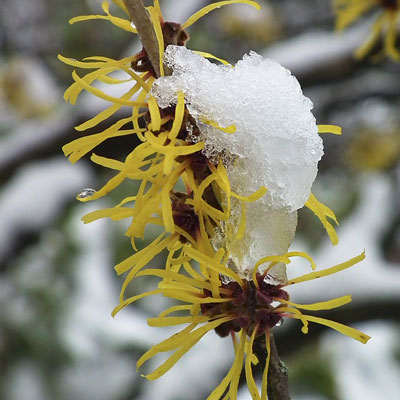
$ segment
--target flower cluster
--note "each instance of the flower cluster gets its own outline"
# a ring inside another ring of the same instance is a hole
[[[379,14],[373,24],[370,36],[358,49],[356,53],[356,58],[364,58],[374,47],[382,36],[384,45],[381,55],[385,55],[394,60],[400,61],[400,53],[396,46],[397,33],[400,16],[400,4],[399,0],[333,0],[333,5],[334,11],[337,17],[336,26],[338,30],[343,30],[360,17],[370,11],[380,9]]]
[[[351,301],[350,296],[308,305],[293,304],[285,287],[329,275],[350,267],[363,259],[364,253],[339,265],[318,271],[312,258],[304,252],[288,252],[293,233],[282,235],[280,249],[267,251],[262,258],[246,257],[243,253],[251,252],[252,224],[248,224],[247,217],[257,209],[254,220],[264,215],[270,216],[270,227],[264,226],[274,235],[277,224],[287,224],[289,219],[295,230],[296,210],[304,205],[312,210],[321,221],[335,245],[338,239],[331,220],[337,222],[334,213],[310,192],[322,150],[318,133],[330,132],[340,134],[340,128],[326,125],[316,126],[313,117],[305,118],[311,126],[308,139],[303,138],[303,128],[297,132],[295,123],[290,123],[286,129],[278,120],[276,130],[289,136],[288,152],[303,147],[306,140],[315,144],[308,154],[305,147],[304,160],[313,159],[305,166],[307,186],[297,202],[289,202],[291,181],[284,181],[287,168],[273,169],[274,165],[267,165],[269,175],[263,180],[254,180],[259,187],[239,184],[234,171],[252,165],[253,154],[234,150],[229,145],[229,137],[236,145],[248,132],[248,125],[235,114],[227,119],[212,115],[186,83],[185,66],[173,59],[189,38],[186,29],[209,11],[233,3],[243,3],[259,8],[256,2],[248,0],[221,1],[205,7],[182,24],[165,22],[157,0],[147,8],[157,37],[160,58],[156,73],[145,47],[136,55],[118,60],[97,56],[78,61],[60,56],[60,60],[73,67],[94,70],[81,78],[75,70],[72,75],[75,82],[65,91],[65,99],[74,104],[81,91],[85,90],[111,103],[110,107],[76,128],[80,132],[96,126],[124,107],[130,107],[130,116],[122,119],[100,133],[78,138],[62,148],[73,164],[104,141],[118,136],[135,135],[141,142],[121,161],[92,154],[91,161],[117,172],[99,191],[85,190],[77,197],[81,201],[92,201],[106,195],[125,181],[140,181],[138,190],[113,207],[92,212],[82,217],[85,224],[103,217],[115,220],[127,219],[131,222],[125,234],[131,239],[134,254],[114,267],[118,275],[126,274],[122,286],[119,303],[112,312],[113,316],[126,306],[144,297],[159,294],[179,302],[148,321],[150,325],[160,327],[188,324],[184,329],[170,338],[154,346],[138,360],[138,367],[159,353],[173,351],[172,355],[158,368],[146,376],[150,381],[163,375],[208,332],[213,330],[222,337],[231,335],[236,355],[232,367],[209,399],[235,399],[243,363],[248,387],[253,399],[266,399],[271,330],[284,318],[295,318],[303,323],[302,331],[307,334],[309,321],[325,325],[364,343],[370,338],[354,329],[332,321],[305,314],[300,310],[324,310],[338,307]],[[129,20],[129,10],[122,0],[112,0],[128,17],[124,19],[111,15],[108,2],[103,2],[104,15],[93,15],[74,18],[70,23],[94,19],[104,19],[131,33],[138,33]],[[309,114],[310,101],[303,97],[297,82],[282,68],[253,56],[250,64],[241,63],[242,68],[270,68],[288,79],[299,101]],[[268,356],[259,394],[251,367],[259,362],[253,351],[253,343],[261,337],[265,339]],[[145,276],[160,278],[157,289],[126,298],[125,291],[133,280]],[[288,281],[285,272],[293,257],[302,257],[310,262],[313,272]],[[112,85],[132,83],[132,87],[120,97],[113,97],[93,85],[96,80]],[[135,239],[144,237],[146,226],[161,225],[162,233],[143,249],[137,250]],[[197,52],[196,59],[205,65],[205,57],[218,59],[224,66],[213,66],[218,77],[233,74],[239,69],[207,53]],[[149,268],[149,263],[164,250],[168,253],[164,268]],[[262,137],[264,141],[281,146],[277,134]],[[124,71],[127,79],[118,79],[112,76],[115,71]],[[216,135],[224,138],[219,146],[210,138]],[[257,136],[247,140],[258,150]],[[254,129],[258,115],[248,117]],[[185,191],[177,191],[177,183],[184,183]],[[291,173],[302,169],[294,162]],[[256,82],[252,89],[258,90],[261,82]],[[164,66],[164,50],[169,64]],[[275,130],[272,125],[262,135]],[[168,67],[172,68],[172,77],[167,75]],[[287,158],[292,161],[296,158],[288,153]],[[294,174],[293,182],[300,179]],[[251,106],[256,110],[255,100]]]

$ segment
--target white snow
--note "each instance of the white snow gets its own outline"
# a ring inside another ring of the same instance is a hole
[[[234,66],[219,66],[183,47],[169,46],[165,53],[165,61],[173,70],[173,76],[158,78],[151,91],[162,108],[176,103],[178,91],[184,91],[187,106],[201,131],[200,139],[206,143],[205,154],[212,159],[223,157],[233,191],[241,195],[249,195],[265,185],[268,193],[257,201],[246,205],[247,221],[246,233],[241,240],[223,240],[221,236],[226,236],[223,224],[222,233],[213,240],[216,247],[225,247],[230,251],[231,259],[241,275],[245,277],[259,259],[266,256],[284,254],[294,237],[297,221],[296,210],[302,207],[308,198],[317,172],[317,165],[323,153],[322,141],[319,137],[315,119],[311,112],[312,102],[303,95],[299,84],[289,71],[269,59],[265,59],[253,52],[245,56]],[[238,228],[241,210],[233,207],[232,215],[228,223]],[[222,127],[235,125],[236,131],[231,135],[204,121],[212,120]]]
[[[246,230],[243,238],[236,240],[225,233],[230,230],[226,228],[226,224],[221,223],[221,231],[217,233],[213,239],[213,243],[216,248],[224,248],[228,250],[230,255],[231,260],[234,264],[233,268],[237,270],[242,277],[251,279],[251,274],[254,266],[261,258],[272,255],[280,255],[286,253],[294,237],[297,224],[297,211],[290,212],[269,209],[265,205],[256,203],[246,204]],[[285,269],[275,267],[269,274],[280,281],[286,281],[286,276]],[[232,224],[237,227],[240,222],[240,208],[234,206],[231,218],[228,220],[228,224]],[[260,266],[260,272],[264,267]]]
[[[206,156],[215,157],[222,153],[228,153],[237,159],[233,162],[227,162],[227,169],[233,190],[242,195],[248,195],[263,186],[268,187],[268,192],[261,201],[273,209],[297,210],[303,206],[308,197],[317,172],[317,164],[323,154],[322,141],[318,134],[315,119],[311,112],[312,104],[310,100],[303,96],[299,83],[285,68],[252,52],[237,63],[235,67],[215,65],[206,59],[183,47],[169,45],[165,53],[165,61],[173,70],[173,76],[159,78],[154,85],[152,91],[162,109],[176,102],[176,96],[179,91],[184,92],[189,111],[195,118],[202,133],[201,139],[206,143]],[[235,133],[229,134],[203,123],[204,119],[215,121],[224,128],[233,124],[238,128]]]

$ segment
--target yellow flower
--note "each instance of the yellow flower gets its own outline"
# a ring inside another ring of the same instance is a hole
[[[369,341],[369,336],[352,328],[330,320],[304,314],[301,310],[317,311],[335,308],[350,302],[351,296],[345,296],[327,301],[304,305],[291,302],[284,287],[330,275],[348,268],[365,259],[364,253],[341,264],[319,271],[315,271],[315,262],[305,253],[291,252],[281,256],[270,256],[262,259],[255,265],[252,280],[242,279],[224,264],[224,251],[218,251],[213,257],[207,256],[187,245],[177,249],[178,257],[169,257],[165,270],[147,269],[140,272],[136,276],[155,276],[162,279],[157,290],[126,299],[113,312],[113,316],[127,305],[145,296],[159,294],[184,303],[170,307],[157,317],[148,319],[149,326],[161,327],[188,324],[184,329],[148,350],[137,362],[138,368],[150,359],[160,353],[173,351],[172,355],[160,366],[144,377],[150,380],[159,378],[172,368],[184,354],[190,350],[205,334],[213,330],[222,337],[231,335],[234,343],[235,357],[234,363],[225,377],[209,396],[207,400],[219,400],[228,388],[226,399],[236,399],[239,380],[244,362],[247,384],[253,400],[267,400],[267,379],[270,356],[270,332],[284,318],[298,319],[303,323],[302,332],[307,334],[309,321],[327,326],[363,343]],[[268,281],[268,273],[278,261],[289,265],[291,258],[297,256],[309,260],[314,271],[281,284],[273,284]],[[253,345],[256,339],[264,335],[268,356],[263,374],[260,395],[252,371],[252,366],[260,361],[253,351]],[[200,270],[193,269],[187,259],[195,259],[200,265]],[[266,262],[268,266],[261,275],[257,269]],[[240,336],[237,344],[235,331]],[[169,316],[177,311],[179,316]]]
[[[62,148],[73,164],[104,141],[118,136],[135,135],[143,142],[133,149],[123,162],[91,154],[91,160],[95,163],[118,172],[98,191],[86,191],[77,197],[81,201],[89,201],[97,199],[112,191],[126,179],[141,181],[136,195],[126,198],[113,208],[93,212],[82,218],[85,223],[106,217],[116,220],[131,218],[132,223],[125,234],[130,237],[135,250],[135,238],[143,237],[146,224],[162,225],[166,231],[147,248],[135,254],[115,267],[119,273],[127,268],[140,268],[165,248],[173,248],[179,241],[187,241],[206,252],[212,250],[208,238],[219,221],[227,219],[230,213],[230,184],[223,164],[214,165],[200,153],[205,143],[193,143],[188,137],[186,125],[191,117],[187,112],[183,93],[178,94],[178,105],[161,110],[149,92],[155,80],[154,71],[143,49],[137,55],[116,60],[101,56],[87,57],[82,62],[59,55],[60,61],[77,68],[95,70],[81,78],[75,70],[72,75],[75,82],[64,93],[64,99],[74,105],[80,93],[84,90],[113,104],[96,116],[76,127],[76,131],[83,131],[96,126],[114,114],[122,107],[131,107],[131,116],[120,120],[100,133],[80,137]],[[213,9],[233,3],[245,3],[260,8],[256,2],[248,0],[232,0],[218,2],[205,7],[193,15],[182,25],[163,21],[158,1],[151,7],[147,7],[155,27],[159,44],[161,75],[163,69],[162,54],[166,45],[175,39],[182,46],[188,37],[184,30]],[[103,2],[102,6],[106,15],[92,15],[73,18],[70,23],[96,19],[104,19],[129,32],[136,33],[129,20],[111,16],[108,2]],[[120,97],[111,96],[93,85],[96,80],[112,85],[133,83],[132,87]],[[181,178],[188,189],[186,194],[174,193],[173,188]],[[214,191],[226,194],[227,204],[223,208],[215,198]],[[118,79],[109,75],[119,70],[126,74],[126,79]],[[127,12],[123,0],[113,0],[123,11]],[[265,187],[251,197],[255,199],[265,194]],[[146,128],[141,127],[139,120],[144,117],[147,122]],[[222,128],[227,132],[235,131],[233,126]],[[211,125],[218,126],[212,121],[203,121]],[[193,219],[188,228],[188,216]],[[213,57],[205,52],[201,54]]]
[[[343,30],[361,16],[373,9],[380,9],[379,14],[372,27],[371,33],[368,39],[358,49],[355,54],[357,58],[363,58],[370,52],[382,35],[384,44],[383,53],[394,60],[400,61],[400,53],[396,46],[396,42],[397,32],[400,15],[400,0],[333,0],[333,7],[336,14],[336,26],[338,30]]]
[[[186,126],[189,121],[192,126],[191,137],[196,136],[196,123],[187,111],[183,93],[179,93],[176,106],[160,109],[150,92],[155,79],[153,70],[142,49],[137,55],[116,60],[101,56],[89,57],[80,61],[59,56],[60,60],[73,67],[94,70],[82,78],[74,71],[72,75],[75,82],[66,90],[64,98],[74,105],[82,89],[113,104],[91,119],[76,127],[76,131],[84,131],[97,125],[116,113],[122,107],[131,107],[131,116],[120,120],[102,132],[79,138],[63,147],[64,154],[74,163],[104,141],[118,136],[135,135],[143,142],[133,149],[123,162],[92,154],[91,161],[117,172],[99,191],[85,191],[77,197],[81,201],[95,200],[112,191],[126,179],[140,181],[138,192],[124,199],[114,207],[91,212],[82,218],[85,223],[106,217],[116,220],[128,218],[132,221],[126,232],[136,253],[114,267],[119,275],[128,272],[121,289],[120,302],[124,302],[124,294],[127,286],[141,270],[158,254],[167,249],[171,258],[176,249],[188,242],[196,250],[210,257],[214,256],[214,249],[210,241],[221,222],[229,219],[231,212],[231,197],[242,203],[254,201],[264,195],[267,190],[264,186],[246,198],[232,192],[226,169],[222,162],[212,162],[202,154],[204,142],[193,143]],[[313,211],[322,222],[334,244],[338,241],[336,233],[328,218],[338,223],[334,213],[311,195],[305,205]],[[105,16],[94,15],[72,18],[71,23],[95,19],[105,19],[128,32],[137,33],[129,21],[112,16],[107,2],[102,3]],[[214,3],[196,13],[175,30],[184,38],[183,29],[188,27],[200,17],[215,8],[232,3],[247,3],[257,8],[258,4],[252,1],[233,0]],[[135,239],[144,237],[145,227],[150,224],[162,226],[165,230],[145,248],[137,252]],[[119,98],[111,96],[92,85],[97,80],[110,85],[132,82],[133,86]],[[162,34],[158,36],[160,43],[166,45],[171,35],[162,17],[157,0],[153,8],[149,8],[154,23],[160,25]],[[229,133],[235,132],[235,126],[221,127],[212,120],[201,121]],[[328,125],[319,125],[319,132],[341,133],[340,128]],[[246,216],[243,210],[236,237],[242,236],[246,225]],[[174,187],[180,179],[185,183],[186,193],[175,192]],[[116,71],[123,71],[128,79],[117,79],[109,75]],[[126,12],[123,0],[114,0],[116,4]],[[144,117],[147,122],[146,127],[141,127],[139,120]],[[136,73],[132,67],[143,69],[142,73]],[[200,54],[211,57],[205,52]]]
[[[80,201],[94,200],[106,195],[126,180],[140,181],[138,190],[113,207],[94,211],[82,217],[85,224],[103,217],[118,220],[129,218],[131,222],[126,232],[136,253],[114,267],[118,275],[126,274],[122,286],[118,306],[113,310],[113,315],[126,306],[146,296],[160,294],[185,303],[170,308],[148,322],[153,326],[190,325],[179,333],[150,349],[138,362],[138,367],[159,352],[175,350],[174,355],[146,378],[156,379],[167,371],[208,332],[214,329],[222,336],[239,331],[240,340],[235,345],[236,358],[231,370],[208,399],[219,399],[229,386],[229,393],[225,399],[235,399],[242,365],[245,359],[246,379],[253,399],[266,399],[267,375],[269,358],[263,375],[261,397],[258,392],[252,373],[252,364],[259,362],[253,352],[253,343],[261,335],[265,335],[269,357],[269,339],[271,329],[284,317],[299,319],[303,324],[302,332],[307,333],[308,321],[326,325],[365,343],[369,336],[338,323],[303,314],[300,310],[316,310],[333,308],[349,302],[350,296],[310,305],[299,305],[291,302],[283,287],[332,274],[351,266],[365,258],[363,254],[339,265],[278,284],[267,282],[268,275],[276,264],[288,265],[295,255],[309,260],[314,270],[315,264],[306,253],[290,252],[283,255],[269,255],[260,260],[245,279],[229,267],[230,255],[225,247],[216,249],[212,241],[218,228],[225,222],[234,241],[243,236],[246,229],[245,203],[256,201],[266,193],[268,188],[262,187],[246,197],[233,192],[221,153],[209,158],[203,153],[205,143],[199,139],[200,131],[195,119],[190,115],[183,92],[174,93],[177,99],[175,104],[161,109],[150,92],[157,77],[164,75],[163,53],[167,45],[172,44],[183,46],[188,38],[185,29],[205,14],[218,7],[234,3],[244,3],[259,8],[256,2],[248,0],[221,1],[205,7],[182,24],[170,23],[163,20],[158,1],[148,8],[156,34],[160,58],[157,68],[151,62],[145,48],[134,56],[116,60],[101,56],[89,57],[80,62],[60,55],[60,60],[76,68],[94,70],[81,78],[75,70],[72,75],[75,82],[65,92],[65,99],[74,104],[83,89],[112,104],[88,121],[76,127],[79,132],[96,126],[110,117],[123,107],[130,107],[131,114],[99,133],[79,138],[62,148],[73,164],[104,141],[119,136],[136,135],[142,143],[130,151],[124,162],[91,154],[93,162],[115,171],[115,175],[98,191],[86,190],[77,196]],[[321,221],[334,245],[339,241],[331,221],[337,223],[334,213],[311,194],[305,206],[312,210]],[[162,278],[157,289],[125,299],[126,287],[135,279],[147,275]],[[104,19],[131,33],[137,33],[129,20],[110,15],[108,2],[103,2],[104,15],[93,15],[74,18],[70,23],[95,19]],[[164,231],[147,246],[138,251],[135,242],[136,238],[143,238],[147,225],[160,225]],[[119,97],[114,97],[93,85],[97,81],[112,85],[132,83],[131,88]],[[149,268],[149,263],[165,249],[168,255],[163,269]],[[217,122],[201,118],[199,122],[234,135],[236,126],[220,126]],[[230,225],[233,201],[241,212],[238,225]],[[340,128],[328,125],[319,125],[319,133],[341,134]],[[113,0],[124,12],[128,13],[123,0]],[[177,182],[184,182],[185,192],[176,191]],[[118,79],[112,74],[121,70],[127,77]],[[187,312],[175,317],[168,316],[174,312]],[[217,58],[207,53],[199,53],[203,56]]]

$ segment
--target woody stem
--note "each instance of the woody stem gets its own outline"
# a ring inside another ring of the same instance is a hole
[[[271,332],[270,337],[270,349],[271,353],[270,358],[270,362],[268,370],[268,386],[267,390],[268,394],[268,400],[290,400],[288,377],[288,372],[286,367],[279,357],[274,337]],[[265,339],[265,335],[261,335],[254,343],[253,350],[259,361],[259,364],[262,374],[265,368],[267,355]]]
[[[153,68],[157,78],[160,76],[160,62],[159,64],[160,57],[157,38],[151,18],[142,1],[143,0],[124,0],[124,3],[129,13],[131,20],[135,26],[139,35],[141,41]]]

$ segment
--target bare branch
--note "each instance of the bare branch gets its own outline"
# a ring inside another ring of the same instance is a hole
[[[160,57],[157,38],[152,21],[148,12],[143,4],[142,0],[123,0],[129,12],[131,20],[137,29],[140,39],[152,65],[157,78],[160,76]]]
[[[270,349],[271,353],[270,358],[270,362],[268,370],[268,386],[267,390],[268,394],[268,400],[290,400],[288,378],[288,372],[286,367],[280,359],[277,350],[274,338],[271,332],[270,337]],[[265,368],[267,357],[267,353],[265,339],[265,335],[261,335],[254,341],[253,351],[258,358],[261,375],[262,375]]]
[[[271,333],[270,340],[270,350],[271,348],[270,363],[268,373],[268,400],[290,400],[289,390],[288,373],[287,367],[285,365],[280,359],[275,342],[274,336]]]

